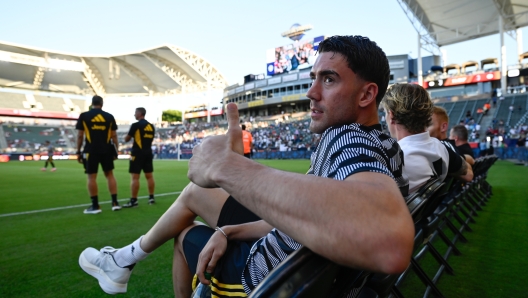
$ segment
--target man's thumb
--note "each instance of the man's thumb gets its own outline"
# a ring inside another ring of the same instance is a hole
[[[232,150],[238,153],[242,154],[243,152],[242,135],[242,131],[239,122],[240,122],[239,117],[238,106],[234,103],[229,103],[226,108],[227,110],[228,129],[227,134],[230,140],[233,147]]]

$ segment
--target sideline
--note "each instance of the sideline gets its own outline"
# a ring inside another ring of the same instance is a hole
[[[8,217],[12,216],[30,214],[37,213],[54,211],[74,208],[85,207],[92,205],[90,204],[78,204],[80,205],[75,205],[60,207],[44,209],[36,210],[21,212],[10,213],[4,214],[0,214],[0,218],[4,217]],[[180,194],[183,192],[181,191],[177,191],[179,192],[174,192],[159,194],[155,194],[155,197],[167,196],[171,195]],[[108,204],[112,202],[110,201],[102,201],[104,202],[99,202],[99,204]],[[148,196],[142,196],[137,198],[140,199],[145,199],[150,197]],[[118,201],[128,201],[129,199],[130,198],[126,198],[122,199],[118,199]]]

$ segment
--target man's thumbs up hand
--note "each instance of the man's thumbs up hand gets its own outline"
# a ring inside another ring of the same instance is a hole
[[[239,123],[240,122],[239,117],[238,107],[235,103],[231,103],[227,105],[227,112],[228,128],[227,135],[232,152],[233,151],[239,154],[243,155],[244,151],[243,147],[242,134],[242,130]]]
[[[188,177],[191,181],[199,186],[206,188],[212,188],[219,187],[216,180],[222,177],[222,171],[228,170],[231,163],[230,158],[236,158],[235,152],[238,155],[243,155],[243,151],[242,130],[239,124],[239,114],[236,104],[231,103],[226,106],[227,111],[228,129],[227,134],[222,136],[213,136],[205,138],[201,144],[193,148],[193,155],[189,162]]]

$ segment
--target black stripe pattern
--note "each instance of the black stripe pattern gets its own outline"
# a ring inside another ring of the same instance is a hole
[[[322,134],[319,145],[312,155],[310,168],[307,174],[339,180],[343,180],[356,173],[363,172],[373,172],[385,174],[392,178],[400,188],[403,196],[407,195],[408,189],[408,180],[403,174],[403,153],[398,145],[396,140],[381,132],[381,125],[367,127],[356,123],[347,125],[331,127]],[[277,229],[273,229],[269,234],[256,242],[252,247],[242,278],[242,285],[248,294],[265,278],[268,273],[291,254],[303,245]]]

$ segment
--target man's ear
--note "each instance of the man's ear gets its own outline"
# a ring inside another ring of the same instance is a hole
[[[448,127],[448,123],[446,122],[445,122],[441,124],[440,128],[442,133],[445,132],[447,132]]]
[[[370,82],[372,83],[368,83],[363,86],[362,95],[359,101],[359,106],[363,108],[367,107],[368,106],[369,106],[373,101],[375,105],[377,94],[378,96],[378,88],[377,84]]]

